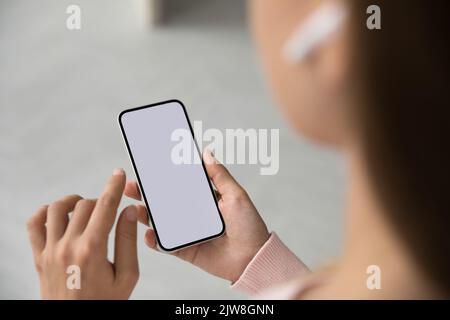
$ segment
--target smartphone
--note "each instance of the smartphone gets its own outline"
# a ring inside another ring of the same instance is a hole
[[[184,106],[179,100],[170,100],[145,106],[124,110],[117,117],[130,159],[136,175],[141,194],[154,229],[159,247],[165,251],[174,251],[219,237],[225,232],[225,226],[223,218],[218,206],[213,187],[207,174],[200,151],[194,137],[193,130]],[[174,141],[174,132],[187,132],[187,138],[183,143],[192,149],[191,161],[180,162],[174,149],[179,141]]]

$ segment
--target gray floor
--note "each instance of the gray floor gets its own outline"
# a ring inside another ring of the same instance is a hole
[[[280,128],[280,172],[274,176],[260,176],[258,166],[232,166],[230,170],[248,191],[271,230],[276,230],[284,241],[312,268],[338,255],[341,244],[341,213],[344,179],[342,160],[333,152],[317,147],[298,137],[285,124],[267,92],[245,22],[245,8],[240,1],[205,1],[196,7],[182,9],[163,27],[150,31],[142,30],[134,2],[117,0],[35,1],[10,0],[0,2],[0,289],[0,298],[39,298],[38,282],[27,240],[25,221],[37,206],[68,193],[77,193],[92,197],[96,196],[113,167],[123,166],[132,175],[115,117],[122,108],[142,105],[176,97],[186,103],[192,120],[202,120],[206,128]],[[175,258],[150,251],[139,241],[141,277],[132,297],[144,299],[173,298],[240,298],[244,296],[230,290],[227,282],[213,277]],[[65,27],[66,7],[74,2],[82,7],[82,30],[69,32]]]

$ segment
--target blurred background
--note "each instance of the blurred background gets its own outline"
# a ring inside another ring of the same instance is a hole
[[[340,252],[344,179],[343,163],[336,152],[316,146],[296,135],[283,121],[265,85],[247,24],[245,0],[162,0],[158,1],[124,0],[1,0],[0,8],[0,299],[39,299],[39,286],[28,241],[25,222],[38,206],[70,193],[78,193],[86,197],[96,197],[102,189],[105,181],[115,167],[124,167],[130,177],[134,178],[116,120],[117,114],[123,109],[175,98],[184,102],[192,120],[203,120],[203,128],[280,128],[280,171],[274,176],[260,176],[258,165],[235,165],[228,168],[249,193],[270,229],[276,231],[288,246],[312,268],[331,261]],[[140,230],[139,253],[141,276],[132,299],[222,299],[245,298],[240,294],[229,289],[229,284],[173,257],[150,250],[143,243],[143,226]],[[67,7],[73,3],[81,7],[81,30],[66,29]],[[124,199],[122,207],[132,202]]]

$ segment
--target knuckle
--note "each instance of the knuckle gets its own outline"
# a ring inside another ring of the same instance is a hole
[[[231,198],[234,202],[239,203],[241,203],[247,200],[247,196],[246,192],[242,188],[238,188],[233,194]]]
[[[68,195],[62,199],[62,201],[67,200],[78,199],[78,201],[83,199],[81,195],[77,194],[72,194]]]
[[[116,201],[115,196],[111,193],[107,192],[103,194],[102,195],[98,201],[98,205],[102,207],[106,207],[108,208],[114,206],[114,205]]]
[[[242,189],[241,190],[237,190],[231,193],[230,194],[226,199],[221,199],[221,201],[219,201],[219,209],[224,210],[233,210],[238,209],[248,204],[249,200],[247,193]]]
[[[65,243],[62,244],[61,243],[55,251],[54,256],[54,257],[57,263],[60,264],[65,265],[69,263],[71,258],[71,253],[69,245]]]
[[[84,265],[90,260],[93,254],[93,250],[90,248],[86,246],[82,246],[77,255],[77,262],[78,260],[79,264]]]
[[[231,174],[227,168],[227,166],[226,168],[223,164],[219,164],[219,166],[221,169],[221,173],[226,176],[228,177],[229,175],[231,178]]]
[[[38,215],[43,211],[47,211],[48,207],[48,205],[41,205],[36,211],[27,221],[27,226],[32,228],[33,227],[39,222]]]
[[[94,237],[85,240],[80,247],[77,254],[80,261],[81,262],[85,262],[89,260],[97,251],[99,247],[99,241]]]
[[[93,205],[94,201],[89,199],[82,199],[78,201],[75,206],[75,210],[85,208],[90,206]]]
[[[39,224],[38,214],[42,212],[42,211],[46,211],[48,209],[48,205],[42,205],[26,222],[26,223],[28,230],[32,229]]]
[[[58,200],[50,204],[49,209],[50,212],[58,212],[64,209],[65,205],[64,201],[62,200]]]
[[[227,174],[227,172],[228,171],[222,170],[218,172],[213,176],[213,180],[218,181],[225,179]]]

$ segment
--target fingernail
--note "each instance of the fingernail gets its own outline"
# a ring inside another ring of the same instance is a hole
[[[123,175],[125,174],[124,170],[121,168],[117,168],[113,170],[113,174],[114,176]]]
[[[208,149],[207,148],[205,155],[205,159],[208,165],[209,164],[213,164],[215,162],[214,153]]]
[[[128,221],[132,222],[136,222],[137,220],[137,215],[136,208],[133,206],[131,206],[127,208],[125,214]]]

